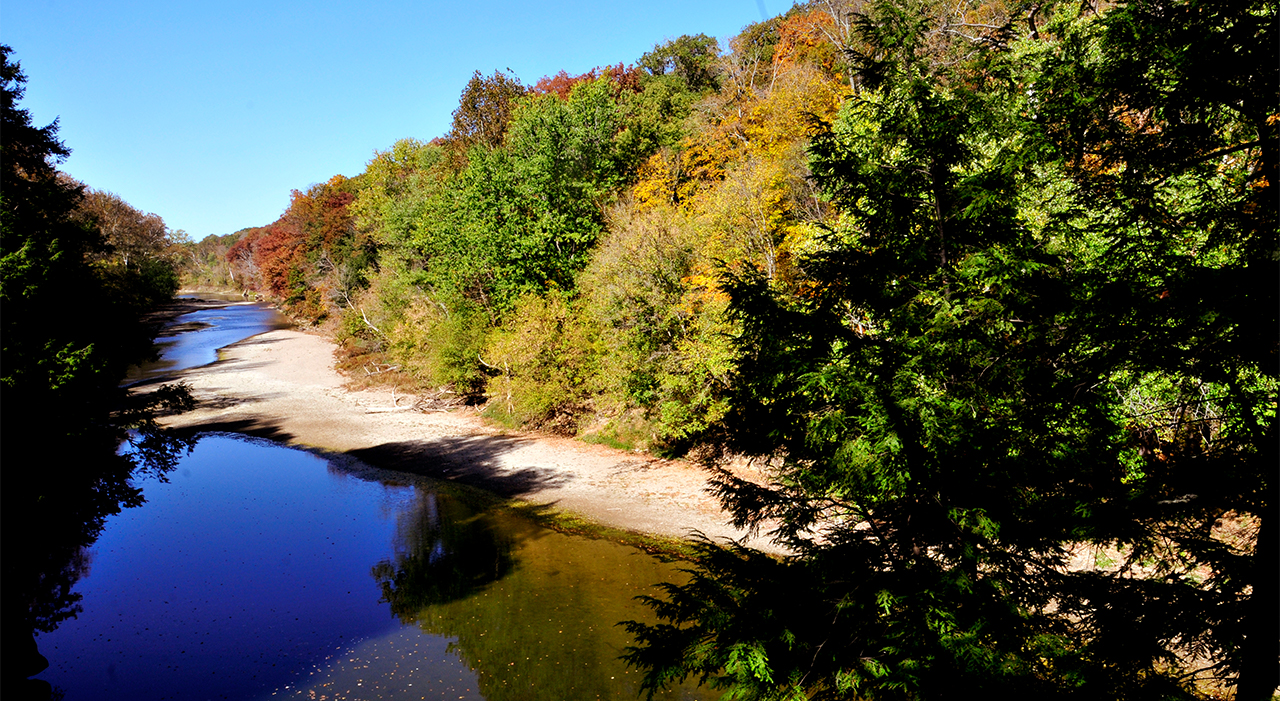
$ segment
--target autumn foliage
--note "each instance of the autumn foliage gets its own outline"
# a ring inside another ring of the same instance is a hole
[[[781,284],[791,279],[793,252],[812,236],[809,224],[830,216],[809,187],[803,152],[817,125],[832,117],[847,92],[830,13],[808,8],[750,26],[725,49],[707,35],[683,36],[660,43],[632,63],[619,62],[574,75],[562,70],[526,86],[509,72],[475,73],[462,90],[449,133],[426,142],[407,139],[376,155],[364,173],[350,179],[341,176],[292,194],[287,211],[274,223],[240,232],[225,250],[225,269],[236,285],[273,299],[307,322],[338,320],[339,334],[369,351],[389,354],[426,384],[448,383],[470,394],[505,397],[493,410],[530,425],[553,421],[560,430],[612,435],[625,423],[630,442],[678,451],[692,444],[722,411],[722,376],[731,353],[724,340],[732,331],[716,266],[764,271]],[[549,323],[541,314],[553,308],[561,328],[572,328],[580,344],[572,383],[559,376],[569,365],[520,355],[510,339],[527,338]],[[677,265],[661,274],[663,294],[621,288],[655,278],[622,274],[613,267],[636,257],[619,246],[657,246],[643,265]],[[652,307],[647,321],[619,308],[643,299]],[[668,232],[646,244],[642,231]],[[551,306],[535,300],[556,295]]]
[[[278,300],[300,317],[312,322],[322,321],[333,306],[333,297],[350,293],[350,268],[360,264],[359,257],[367,252],[367,242],[357,235],[349,207],[355,196],[349,180],[338,175],[325,183],[314,185],[306,191],[293,190],[289,207],[281,218],[268,226],[248,230],[226,251],[225,258],[245,288],[261,292]]]
[[[580,75],[570,76],[566,71],[562,70],[552,76],[543,76],[531,89],[532,94],[555,94],[563,100],[568,100],[571,89],[577,84],[594,81],[601,77],[607,78],[614,88],[615,97],[624,92],[637,93],[641,91],[641,80],[644,72],[636,66],[619,63],[611,66],[598,67]]]
[[[998,514],[1019,502],[1032,512],[1068,493],[1095,493],[1059,514],[1075,531],[1045,535],[1044,572],[1063,577],[1067,545],[1117,546],[1159,517],[1093,521],[1093,509],[1170,508],[1198,523],[1178,558],[1236,548],[1213,539],[1214,519],[1262,513],[1253,495],[1197,507],[1206,492],[1161,482],[1177,454],[1190,466],[1254,451],[1263,432],[1274,447],[1275,362],[1274,312],[1275,52],[1255,46],[1273,12],[1189,0],[1074,9],[998,2],[815,0],[745,28],[725,45],[704,34],[665,40],[632,62],[548,75],[527,87],[509,72],[475,73],[463,88],[447,135],[401,140],[372,158],[363,172],[295,191],[278,221],[216,241],[233,284],[273,299],[297,317],[329,328],[357,365],[399,368],[394,379],[447,406],[474,403],[492,420],[665,455],[765,455],[775,482],[767,487],[721,471],[722,493],[744,525],[786,524],[795,564],[708,545],[693,583],[714,597],[671,586],[670,628],[633,627],[646,645],[629,653],[653,687],[690,673],[755,698],[924,698],[964,677],[996,697],[1217,698],[1240,664],[1239,616],[1209,604],[1187,608],[1199,631],[1149,613],[1148,652],[1130,659],[1121,643],[1076,632],[1089,626],[1134,635],[1108,591],[1158,585],[1200,603],[1224,594],[1209,566],[1184,568],[1149,540],[1129,554],[1137,576],[1150,558],[1169,570],[1167,582],[1095,572],[1098,599],[1051,595],[1036,612],[1007,596],[1027,575],[1011,539],[1032,529]],[[865,570],[888,578],[868,588],[842,551],[821,562],[806,555],[874,540],[882,523],[890,556],[859,550]],[[946,575],[937,602],[919,598],[929,572]],[[1218,75],[1199,71],[1188,46],[1211,52]],[[1008,566],[1012,577],[981,593],[973,584]],[[1015,464],[1004,493],[991,491],[991,473]],[[1136,677],[1155,681],[1150,695],[1125,695]],[[851,619],[829,646],[826,621]],[[764,603],[730,611],[742,595]],[[1267,686],[1255,659],[1253,689]],[[1245,470],[1240,495],[1258,486]],[[1056,620],[1050,635],[1032,619]],[[983,553],[1017,554],[999,564]]]

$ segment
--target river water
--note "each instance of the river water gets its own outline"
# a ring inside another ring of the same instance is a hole
[[[163,337],[157,341],[158,360],[130,368],[125,379],[128,384],[163,376],[182,370],[206,365],[216,361],[220,349],[249,337],[271,330],[290,327],[290,323],[283,315],[263,304],[243,302],[239,296],[202,294],[197,296],[182,296],[178,299],[200,299],[226,302],[229,306],[198,310],[178,317],[174,323],[180,325],[192,325],[200,328],[170,337]]]
[[[87,556],[86,573],[76,585],[83,611],[51,632],[38,635],[38,645],[52,666],[40,675],[69,699],[636,699],[640,674],[617,659],[630,640],[618,621],[651,619],[634,596],[657,593],[653,584],[682,578],[678,567],[626,546],[548,531],[507,511],[487,509],[428,480],[227,434],[205,435],[166,479],[148,478],[141,483],[147,503],[111,517]],[[660,698],[712,698],[708,691],[685,687]]]

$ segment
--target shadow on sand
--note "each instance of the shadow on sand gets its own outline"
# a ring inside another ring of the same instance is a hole
[[[283,430],[277,420],[260,417],[251,417],[243,419],[224,421],[214,421],[173,430],[176,435],[185,437],[208,433],[234,433],[264,439],[286,445],[294,438],[293,434]]]
[[[574,478],[549,467],[504,465],[500,457],[517,449],[529,439],[506,436],[457,436],[430,440],[417,440],[393,442],[348,451],[344,454],[375,468],[418,475],[434,479],[454,482],[482,489],[503,498],[518,498],[545,488],[562,485]],[[185,436],[206,433],[234,433],[268,440],[288,446],[296,437],[284,428],[279,420],[260,416],[226,421],[212,421],[182,428],[178,433]]]
[[[528,439],[500,436],[461,436],[430,440],[400,441],[351,451],[347,454],[375,467],[425,476],[436,479],[453,481],[480,488],[505,498],[517,498],[538,490],[563,484],[572,478],[550,468],[530,466],[506,467],[499,457],[516,449]]]

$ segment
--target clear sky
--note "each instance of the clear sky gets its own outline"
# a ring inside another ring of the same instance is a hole
[[[684,34],[706,33],[723,41],[751,22],[787,9],[782,0],[658,0],[622,3],[573,1],[526,3],[492,0],[486,3],[332,0],[225,0],[221,2],[174,0],[5,0],[0,8],[0,43],[10,45],[29,80],[23,102],[38,127],[60,118],[60,136],[73,153],[62,168],[95,189],[113,191],[140,210],[160,214],[171,229],[184,229],[194,240],[273,222],[287,208],[290,192],[339,174],[358,175],[374,153],[407,136],[426,140],[446,133],[461,91],[473,72],[510,68],[526,84],[563,69],[574,75],[603,64],[632,63],[658,42]]]

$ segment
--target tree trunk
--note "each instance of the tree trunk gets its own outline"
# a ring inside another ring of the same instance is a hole
[[[1247,634],[1244,643],[1239,677],[1237,681],[1236,701],[1266,701],[1273,698],[1275,691],[1280,685],[1280,521],[1277,517],[1277,505],[1274,498],[1274,485],[1267,485],[1264,497],[1267,501],[1261,511],[1259,529],[1253,560],[1252,589],[1246,620],[1254,621],[1254,632]],[[1275,450],[1266,451],[1258,458],[1265,465],[1275,466]],[[1269,437],[1274,445],[1275,436],[1273,432]]]

